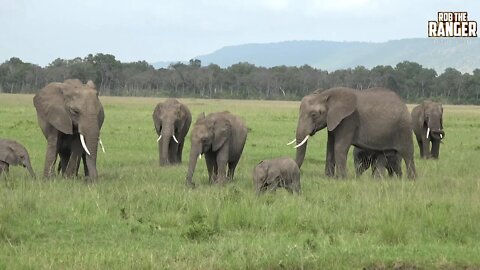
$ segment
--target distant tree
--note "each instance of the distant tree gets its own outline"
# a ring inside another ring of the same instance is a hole
[[[305,65],[298,67],[292,66],[258,67],[245,61],[223,68],[214,64],[203,66],[199,59],[191,59],[186,63],[179,62],[173,63],[167,68],[156,69],[145,61],[122,63],[112,55],[99,53],[94,55],[90,54],[83,58],[63,59],[57,58],[43,68],[23,61],[15,56],[0,65],[0,92],[17,93],[33,92],[50,82],[57,81],[61,82],[69,78],[77,78],[84,82],[94,80],[98,90],[105,95],[160,96],[164,95],[179,97],[184,96],[218,98],[255,98],[278,99],[299,99],[317,89],[326,89],[338,86],[350,87],[362,90],[372,87],[386,87],[396,92],[407,101],[416,102],[428,98],[441,100],[445,102],[480,104],[480,69],[474,70],[472,74],[467,73],[463,74],[457,70],[449,68],[439,75],[433,70],[414,62],[406,61],[398,63],[395,67],[378,65],[370,69],[363,66],[345,69],[340,69],[330,72]]]

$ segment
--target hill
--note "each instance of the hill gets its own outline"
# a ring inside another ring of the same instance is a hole
[[[201,60],[203,65],[207,65],[211,63],[217,64],[223,68],[239,62],[248,62],[260,66],[269,67],[282,65],[291,66],[299,66],[307,64],[321,69],[332,70],[355,67],[361,65],[369,68],[379,65],[393,65],[406,60],[416,62],[426,67],[433,68],[439,73],[443,72],[445,68],[452,67],[463,72],[471,72],[476,68],[480,68],[480,42],[479,38],[463,39],[458,38],[454,39],[414,38],[388,41],[383,43],[363,42],[306,41],[289,41],[273,43],[236,45],[224,47],[212,53],[195,57]]]

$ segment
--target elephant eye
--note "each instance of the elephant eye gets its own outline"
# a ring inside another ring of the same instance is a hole
[[[71,108],[69,109],[72,114],[77,115],[79,113],[79,109],[77,108]]]

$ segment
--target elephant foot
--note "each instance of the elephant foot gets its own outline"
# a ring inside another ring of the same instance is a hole
[[[195,183],[192,181],[186,181],[186,187],[189,188],[194,189],[195,187]]]
[[[217,183],[221,186],[225,186],[227,182],[226,178],[224,177],[220,178],[217,178]]]

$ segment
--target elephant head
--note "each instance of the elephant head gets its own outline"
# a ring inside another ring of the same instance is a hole
[[[35,174],[32,168],[28,152],[25,147],[18,143],[14,141],[10,140],[0,140],[0,162],[3,162],[9,165],[15,166],[19,165],[25,167],[28,171],[31,176],[35,178]]]
[[[255,168],[253,172],[253,182],[257,194],[260,194],[268,190],[269,188],[275,190],[276,186],[280,180],[280,173],[279,168],[269,168],[271,167],[266,161],[261,161]]]
[[[95,86],[91,80],[86,84],[82,84],[81,80],[74,79],[67,80],[63,83],[51,83],[37,93],[34,98],[34,104],[37,112],[39,123],[47,140],[52,136],[57,136],[57,131],[66,134],[73,134],[80,137],[81,144],[86,154],[86,163],[90,178],[94,179],[98,176],[96,167],[97,151],[101,127],[103,123],[104,117],[103,107],[98,97],[98,93],[95,89]]]
[[[426,135],[427,140],[430,136],[437,140],[443,139],[445,135],[443,128],[443,109],[442,104],[434,102],[428,101],[424,101],[422,104],[422,108],[420,111],[420,121],[427,130]]]
[[[181,103],[174,99],[170,99],[163,103],[160,103],[156,106],[152,115],[155,128],[156,131],[159,136],[157,140],[159,142],[160,150],[160,165],[164,165],[177,162],[176,160],[169,160],[169,144],[174,143],[179,144],[179,141],[175,135],[180,133],[184,128],[185,120],[187,116],[187,111],[183,108]],[[188,126],[190,123],[188,121]]]
[[[336,88],[321,92],[317,90],[312,94],[306,96],[302,99],[299,111],[299,117],[296,132],[296,139],[290,143],[296,142],[296,162],[299,168],[301,166],[305,156],[308,138],[313,135],[318,131],[327,127],[329,131],[333,131],[343,119],[350,115],[356,110],[357,98],[353,92],[346,88]]]
[[[187,178],[187,183],[191,183],[192,177],[196,166],[197,160],[201,154],[208,152],[216,152],[228,142],[232,131],[232,127],[230,121],[221,114],[212,114],[205,117],[204,112],[198,117],[191,133],[191,145],[189,163]]]

